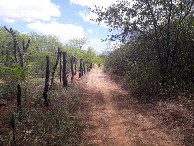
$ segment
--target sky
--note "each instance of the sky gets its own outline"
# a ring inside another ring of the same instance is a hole
[[[89,46],[93,47],[96,51],[100,53],[107,48],[106,42],[102,42],[101,40],[107,38],[107,35],[110,34],[107,27],[105,23],[98,24],[90,20],[92,18],[96,18],[94,13],[90,12],[89,8],[94,8],[94,5],[101,6],[105,8],[109,6],[117,0],[0,0],[0,27],[5,25],[9,28],[10,27],[23,33],[36,32],[39,34],[48,35],[54,35],[58,37],[61,41],[66,42],[70,39],[76,38],[80,38],[84,37],[88,38],[89,42],[85,47],[86,48]]]

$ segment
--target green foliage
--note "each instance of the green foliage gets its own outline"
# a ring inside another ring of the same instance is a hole
[[[81,50],[84,46],[84,44],[85,46],[88,41],[88,39],[86,38],[75,38],[77,39],[73,39],[69,40],[68,44],[70,45],[68,46],[73,46]]]
[[[10,137],[7,131],[2,134],[0,138],[3,145],[7,145],[13,142],[13,134],[14,134],[16,141],[16,145],[81,145],[82,141],[81,140],[81,135],[84,129],[85,129],[85,125],[75,113],[78,110],[79,106],[80,99],[77,94],[73,89],[69,87],[68,90],[65,89],[61,86],[53,86],[52,91],[49,91],[48,94],[50,102],[49,108],[45,108],[43,105],[42,92],[44,88],[44,79],[40,78],[25,79],[27,80],[21,84],[22,92],[22,113],[20,119],[17,114],[13,117],[11,113],[9,116],[2,117],[1,119],[9,119],[12,123],[12,128],[15,129],[14,133],[11,132]],[[19,122],[15,122],[19,120]]]
[[[59,39],[53,36],[40,35],[36,33],[29,33],[27,34],[21,33],[15,30],[9,29],[6,27],[0,27],[0,80],[5,84],[1,84],[1,88],[0,95],[2,98],[9,98],[16,94],[16,85],[20,83],[24,82],[25,78],[35,77],[39,77],[43,78],[45,76],[46,60],[46,56],[48,55],[50,59],[50,73],[55,64],[58,52],[57,48],[59,47],[61,51],[66,52],[67,54],[67,73],[71,72],[70,71],[70,60],[72,56],[77,57],[77,67],[79,67],[79,60],[84,58],[84,61],[89,61],[93,63],[93,64],[98,63],[103,63],[100,57],[96,55],[95,51],[90,46],[87,51],[80,48],[87,43],[87,38],[79,38],[68,41],[70,42],[66,45],[63,45],[59,40]],[[16,39],[20,49],[21,57],[19,54],[18,50],[14,50],[14,39]],[[22,60],[22,67],[20,60]],[[57,67],[57,73],[59,70]]]
[[[49,97],[52,102],[49,109],[40,109],[40,105],[43,103],[39,100],[42,94],[38,93],[43,90],[43,86],[44,82],[32,81],[34,82],[33,87],[36,87],[37,85],[42,88],[42,90],[34,92],[33,90],[28,90],[28,95],[32,95],[27,97],[28,98],[25,105],[23,115],[24,117],[20,124],[17,128],[20,129],[26,129],[26,133],[17,137],[19,139],[18,144],[35,145],[39,144],[46,145],[70,145],[75,144],[77,145],[81,143],[79,137],[81,132],[83,131],[84,125],[77,116],[74,115],[74,111],[76,111],[78,107],[79,102],[79,98],[73,90],[69,88],[67,90],[61,87],[54,86],[53,90],[48,93]]]
[[[92,47],[88,47],[87,50],[81,50],[78,48],[76,48],[76,46],[69,45],[65,45],[63,49],[62,47],[62,51],[66,52],[67,54],[67,60],[69,60],[67,63],[67,69],[69,73],[70,71],[70,60],[73,55],[75,58],[76,56],[77,61],[78,59],[77,66],[78,68],[79,66],[79,60],[82,59],[86,62],[88,61],[92,63],[93,64],[102,64],[103,62],[102,58],[99,56],[95,54],[97,54],[93,48]]]
[[[22,89],[21,94],[22,92],[22,109],[21,116],[16,115],[16,119],[12,120],[12,127],[14,127],[14,133],[4,133],[0,138],[6,145],[12,140],[18,145],[80,145],[80,136],[84,128],[84,124],[80,120],[74,113],[77,110],[79,102],[79,98],[75,92],[70,87],[66,90],[57,85],[52,87],[52,91],[48,91],[48,98],[51,102],[49,105],[49,109],[43,107],[42,102],[43,104],[42,94],[44,87],[44,81],[46,65],[46,56],[49,56],[50,64],[50,74],[57,60],[58,46],[61,52],[62,51],[67,53],[67,73],[70,73],[70,60],[72,56],[77,57],[77,67],[79,67],[79,60],[84,58],[84,61],[89,61],[93,63],[102,63],[102,59],[96,55],[95,51],[91,47],[86,50],[81,49],[80,45],[83,46],[87,41],[87,39],[73,39],[77,44],[63,45],[59,40],[59,39],[53,36],[40,35],[35,33],[24,34],[6,27],[1,27],[0,30],[0,98],[8,99],[15,99],[17,96],[17,85],[19,84]],[[10,116],[1,117],[3,119],[14,119]],[[57,68],[55,75],[58,75],[59,68]],[[15,126],[15,122],[18,118],[19,122]],[[22,133],[17,133],[18,130]]]
[[[192,82],[193,56],[193,37],[194,32],[193,13],[193,1],[181,1],[177,2],[173,1],[156,0],[152,1],[148,0],[134,2],[132,7],[129,1],[119,1],[111,6],[107,9],[96,7],[96,9],[92,11],[98,15],[97,22],[105,21],[110,28],[110,32],[114,30],[114,34],[110,35],[110,40],[120,40],[123,44],[105,57],[105,69],[112,70],[117,73],[124,75],[128,80],[129,85],[137,88],[142,91],[151,92],[157,92],[163,90],[168,90],[176,92],[192,93],[193,89]]]
[[[14,63],[8,64],[7,66],[2,63],[0,63],[0,80],[4,82],[0,84],[1,89],[0,90],[0,97],[3,98],[7,98],[7,99],[12,97],[13,95],[17,93],[16,89],[16,85],[22,81],[24,75],[25,69],[26,68],[22,68],[18,65],[20,64]]]

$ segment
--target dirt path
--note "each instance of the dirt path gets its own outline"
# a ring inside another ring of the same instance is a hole
[[[90,136],[91,142],[92,144],[101,145],[115,146],[119,146],[138,145],[136,146],[143,145],[175,145],[171,139],[171,137],[165,132],[166,130],[164,125],[161,125],[161,122],[154,118],[146,115],[143,110],[139,110],[137,103],[134,100],[130,99],[130,95],[113,81],[111,80],[109,76],[105,74],[102,70],[98,69],[94,69],[80,82],[79,92],[82,92],[82,96],[84,97],[83,107],[80,111],[81,116],[87,121],[90,128],[86,136]]]

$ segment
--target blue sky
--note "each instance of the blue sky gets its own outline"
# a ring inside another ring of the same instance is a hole
[[[103,23],[99,25],[89,19],[92,18],[96,18],[95,14],[91,13],[88,8],[92,8],[96,5],[106,7],[115,2],[117,0],[0,0],[0,25],[2,26],[6,25],[7,27],[11,27],[21,32],[36,32],[40,34],[55,35],[65,42],[72,38],[76,38],[85,37],[89,39],[89,43],[84,47],[86,48],[89,46],[93,47],[97,52],[101,52],[107,47],[105,42],[101,42],[101,39],[105,39],[109,33],[107,26]]]

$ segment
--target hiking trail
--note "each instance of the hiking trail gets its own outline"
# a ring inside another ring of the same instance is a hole
[[[101,69],[92,69],[90,73],[84,79],[80,81],[80,85],[79,89],[84,99],[83,103],[83,107],[80,111],[81,116],[86,120],[88,125],[90,126],[90,130],[88,130],[87,134],[90,138],[92,144],[101,145],[117,146],[140,145],[175,145],[163,128],[164,128],[159,121],[153,117],[148,116],[143,114],[143,110],[139,109],[137,104],[130,96],[128,92],[123,89],[113,81],[112,81],[108,75],[104,73]]]

